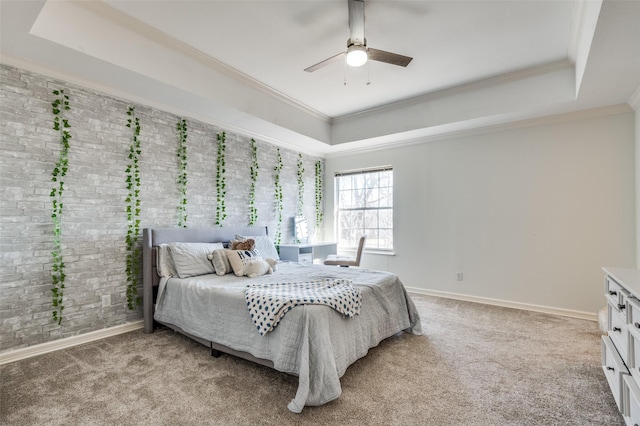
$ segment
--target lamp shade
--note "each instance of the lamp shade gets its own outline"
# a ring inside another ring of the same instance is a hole
[[[347,53],[346,60],[347,65],[354,67],[359,67],[363,65],[367,62],[368,57],[366,47],[362,45],[352,45],[348,47]]]

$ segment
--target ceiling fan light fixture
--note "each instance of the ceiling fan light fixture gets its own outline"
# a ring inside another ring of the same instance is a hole
[[[363,65],[367,62],[368,56],[366,48],[364,45],[352,45],[347,48],[346,62],[348,66],[355,67],[359,67]]]

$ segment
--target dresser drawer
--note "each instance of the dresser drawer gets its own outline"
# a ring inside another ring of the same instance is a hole
[[[633,377],[625,375],[623,378],[623,393],[625,410],[623,411],[623,415],[627,424],[636,425],[640,425],[640,388]]]
[[[624,310],[618,311],[608,303],[608,335],[615,344],[616,348],[625,364],[627,364],[630,358],[630,340],[626,314]]]
[[[299,254],[298,259],[299,262],[305,264],[312,264],[313,262],[313,254],[309,253],[310,254]]]
[[[623,287],[610,277],[608,275],[605,279],[605,296],[608,302],[618,310],[624,305],[625,301],[625,297],[628,293]]]
[[[640,301],[632,296],[627,299],[627,310],[628,308],[627,316],[628,322],[627,327],[629,334],[629,356],[627,365],[629,370],[633,370],[637,373],[640,373]]]
[[[624,413],[623,394],[623,376],[630,374],[619,355],[611,339],[607,336],[602,336],[602,367],[606,377],[619,410]]]
[[[636,333],[629,333],[629,350],[627,366],[630,371],[633,370],[640,378],[640,339]]]
[[[637,333],[640,338],[640,301],[634,297],[626,297],[627,317],[629,324],[630,331],[638,332]]]

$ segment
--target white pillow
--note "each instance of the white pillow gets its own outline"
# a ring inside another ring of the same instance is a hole
[[[183,278],[200,275],[211,274],[215,272],[212,262],[209,260],[208,255],[219,249],[223,248],[223,243],[169,243],[169,247],[174,266],[178,277]]]
[[[244,241],[247,239],[253,239],[255,242],[255,249],[259,251],[264,258],[272,258],[276,260],[280,260],[279,254],[272,239],[268,236],[248,236],[236,235],[235,238],[239,241]]]
[[[245,266],[253,260],[258,259],[262,259],[260,253],[256,250],[234,250],[226,249],[226,253],[229,261],[233,270],[234,274],[239,277],[243,276],[244,272],[243,271]]]
[[[220,249],[212,251],[214,252],[208,256],[209,257],[213,265],[216,274],[222,276],[227,274],[233,272],[233,271],[226,253],[225,249]]]
[[[173,263],[169,246],[169,244],[161,244],[157,246],[156,253],[156,267],[158,275],[162,277],[168,277],[177,276]]]

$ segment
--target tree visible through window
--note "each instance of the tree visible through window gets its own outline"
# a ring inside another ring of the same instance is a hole
[[[387,250],[393,250],[393,171],[391,166],[335,173],[335,182],[337,216],[336,220],[337,226],[338,244],[342,247],[357,247],[359,236],[367,235],[366,247],[370,249]]]

